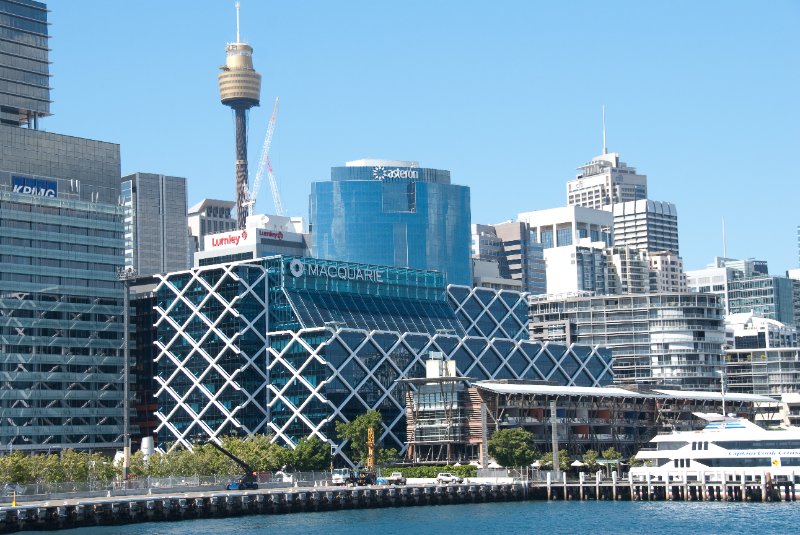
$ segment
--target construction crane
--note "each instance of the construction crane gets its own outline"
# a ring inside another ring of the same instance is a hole
[[[261,156],[255,177],[253,181],[252,188],[248,188],[246,205],[248,211],[248,215],[253,215],[255,203],[265,174],[266,174],[270,183],[274,205],[277,215],[284,215],[276,180],[272,168],[269,156],[270,148],[275,128],[279,98],[276,98],[271,117],[269,121]]]
[[[235,481],[226,486],[226,490],[254,490],[258,489],[257,474],[248,464],[224,448],[212,439],[205,442],[219,451],[232,460],[244,470],[244,474]]]
[[[368,428],[367,441],[367,459],[365,468],[369,471],[373,471],[375,466],[375,442],[374,431],[372,427]]]

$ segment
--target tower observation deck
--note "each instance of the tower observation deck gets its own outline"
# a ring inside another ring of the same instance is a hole
[[[237,25],[236,42],[226,44],[226,60],[225,65],[221,66],[218,78],[221,103],[233,109],[235,119],[236,169],[236,200],[237,222],[239,228],[244,228],[247,211],[244,206],[247,199],[248,164],[247,159],[247,111],[252,107],[260,105],[261,75],[254,70],[252,60],[253,47],[241,41],[239,30],[239,2],[236,6],[237,16]]]

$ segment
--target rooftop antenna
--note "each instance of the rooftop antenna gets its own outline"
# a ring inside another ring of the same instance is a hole
[[[722,228],[723,250],[723,258],[727,258],[727,246],[725,228],[725,224],[724,215],[722,218]]]
[[[603,138],[603,155],[607,154],[606,134],[605,115],[605,107],[603,104],[602,109],[602,116]]]
[[[235,3],[236,13],[236,42],[239,43],[240,41],[240,4],[238,1]]]

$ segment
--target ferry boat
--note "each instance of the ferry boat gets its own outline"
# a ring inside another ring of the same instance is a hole
[[[754,476],[793,481],[800,484],[800,427],[791,427],[780,430],[767,430],[745,419],[709,413],[693,413],[708,422],[703,430],[658,435],[651,440],[651,447],[640,450],[634,458],[644,462],[644,466],[632,467],[630,472],[634,479],[657,478],[663,481],[686,481],[701,480],[704,476],[706,481],[731,481],[752,480]]]

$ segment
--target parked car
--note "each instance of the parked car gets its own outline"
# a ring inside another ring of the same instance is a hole
[[[451,473],[439,473],[436,478],[436,482],[439,484],[452,483],[463,483],[463,478],[455,474]]]
[[[386,479],[387,484],[401,485],[405,485],[407,480],[402,474],[401,472],[392,472]]]

